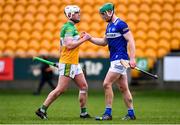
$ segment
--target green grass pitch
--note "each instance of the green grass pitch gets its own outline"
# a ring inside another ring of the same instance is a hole
[[[48,114],[49,120],[42,120],[35,116],[35,111],[42,103],[47,96],[46,92],[39,96],[32,96],[31,92],[19,91],[12,91],[0,90],[0,124],[6,123],[11,124],[11,123],[18,124],[78,124],[140,124],[138,123],[147,124],[159,123],[163,124],[180,123],[180,92],[174,91],[142,90],[137,90],[132,91],[134,98],[134,104],[137,120],[133,121],[122,121],[121,119],[127,112],[122,100],[122,96],[119,92],[115,90],[115,94],[113,106],[113,121],[95,121],[94,118],[90,119],[83,119],[85,120],[79,118],[79,103],[77,99],[78,95],[78,90],[69,90],[63,95],[54,102],[48,110]],[[104,94],[102,90],[98,91],[89,90],[88,107],[88,111],[93,117],[101,115],[103,113],[105,105],[104,104]]]

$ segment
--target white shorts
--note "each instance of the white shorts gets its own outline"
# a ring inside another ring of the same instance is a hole
[[[112,61],[110,64],[110,66],[109,71],[119,73],[123,75],[126,75],[127,74],[127,70],[120,62],[120,60],[114,60],[116,61]]]
[[[64,75],[62,76],[67,76],[74,79],[75,76],[79,74],[83,73],[82,69],[80,65],[81,64],[69,64],[59,63],[59,70],[58,68],[59,72],[60,77],[61,76]]]

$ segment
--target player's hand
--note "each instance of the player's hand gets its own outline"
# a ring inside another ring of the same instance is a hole
[[[82,31],[84,32],[81,32],[80,37],[81,38],[83,38],[86,33],[87,32]]]
[[[85,40],[85,41],[91,39],[91,35],[85,32],[82,32],[81,34],[81,38]]]
[[[130,59],[130,60],[129,64],[131,68],[135,68],[136,66],[136,62],[135,58],[134,58]]]

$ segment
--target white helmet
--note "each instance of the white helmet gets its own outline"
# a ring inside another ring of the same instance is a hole
[[[80,8],[76,5],[69,5],[65,7],[64,12],[66,16],[70,19],[71,19],[73,14],[77,12],[80,12]]]

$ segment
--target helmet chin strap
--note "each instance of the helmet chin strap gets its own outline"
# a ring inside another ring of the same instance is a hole
[[[77,20],[69,19],[75,23],[79,23],[80,21],[81,20]]]
[[[109,22],[113,21],[112,20],[112,16],[113,18],[114,11],[113,11],[109,14],[107,10],[106,12],[109,17],[110,15],[110,20],[106,21]]]
[[[81,20],[76,20],[72,19],[72,13],[69,18],[68,16],[69,20],[70,20],[75,23],[79,23],[80,21]]]

